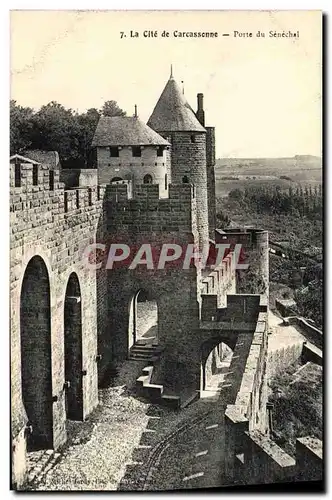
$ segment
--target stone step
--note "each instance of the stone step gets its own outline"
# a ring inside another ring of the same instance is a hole
[[[138,354],[134,353],[129,355],[129,360],[136,361],[144,361],[148,363],[154,362],[158,361],[159,357],[160,356],[156,356],[152,355],[151,356],[144,354]]]
[[[133,352],[158,352],[158,348],[157,347],[145,346],[133,346],[130,351]]]

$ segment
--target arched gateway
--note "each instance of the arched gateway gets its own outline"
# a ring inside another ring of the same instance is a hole
[[[20,306],[21,368],[22,397],[30,428],[27,440],[28,450],[52,448],[53,444],[52,386],[51,363],[51,323],[50,300],[50,286],[48,272],[42,257],[35,256],[28,263],[23,279],[21,291]]]

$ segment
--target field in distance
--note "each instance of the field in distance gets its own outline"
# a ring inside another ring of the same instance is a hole
[[[250,159],[242,158],[220,158],[216,160],[215,172],[216,180],[216,192],[217,196],[227,196],[230,191],[237,188],[242,189],[249,186],[261,185],[279,185],[283,189],[288,189],[289,186],[295,187],[299,185],[313,185],[322,183],[322,160],[320,157],[308,155],[297,155],[291,158],[254,158]]]

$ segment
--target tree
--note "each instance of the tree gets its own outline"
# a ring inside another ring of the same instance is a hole
[[[76,117],[78,128],[77,126],[78,135],[80,160],[83,161],[84,167],[89,167],[93,166],[93,159],[91,145],[96,127],[98,123],[100,116],[99,111],[95,108],[89,108],[86,113],[81,114]]]
[[[77,159],[80,155],[79,148],[79,131],[76,117],[71,109],[66,109],[64,106],[52,100],[49,104],[42,106],[40,110],[33,116],[33,129],[32,140],[34,149],[49,150],[54,150],[59,152],[61,159],[65,161],[71,158]]]
[[[323,282],[321,278],[320,279],[316,279],[310,282],[307,287],[305,287],[296,292],[295,296],[295,300],[297,304],[299,310],[301,314],[305,317],[313,320],[320,327],[322,327],[322,314],[323,292]]]
[[[230,199],[239,200],[243,199],[244,192],[237,188],[234,188],[236,189],[231,190],[228,195]]]
[[[28,107],[24,107],[17,105],[15,100],[10,100],[10,153],[14,154],[22,152],[27,149],[31,146],[31,134],[33,126],[32,120],[34,113],[33,109]]]
[[[112,100],[105,102],[100,111],[100,113],[104,116],[126,116],[126,112],[119,107],[116,101]]]

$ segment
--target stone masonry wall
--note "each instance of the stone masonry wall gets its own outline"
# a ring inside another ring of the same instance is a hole
[[[200,367],[198,342],[192,335],[198,329],[199,305],[197,295],[197,284],[200,277],[195,265],[183,270],[183,257],[176,263],[171,263],[163,269],[157,269],[161,246],[165,243],[177,243],[185,251],[188,243],[195,243],[199,240],[196,225],[196,201],[193,188],[189,183],[169,186],[169,199],[159,199],[158,185],[143,185],[136,191],[134,199],[127,200],[126,185],[108,186],[105,201],[107,205],[108,223],[108,233],[112,241],[123,241],[131,247],[132,253],[127,263],[108,270],[108,281],[110,324],[110,334],[114,348],[115,359],[125,359],[128,354],[128,340],[129,308],[132,298],[138,290],[144,290],[152,300],[156,300],[158,307],[158,340],[163,353],[159,374],[165,387],[170,387],[180,391],[184,387],[192,387],[194,391],[199,385]],[[155,260],[153,269],[147,269],[147,265],[138,265],[136,269],[128,269],[128,265],[143,243],[151,245]]]
[[[206,133],[200,133],[192,134],[189,132],[175,132],[171,134],[171,171],[172,183],[178,184],[183,182],[184,175],[187,177],[189,182],[195,185],[197,209],[197,219],[200,247],[202,248],[204,244],[208,243],[209,239],[208,216],[207,176],[206,161]],[[170,134],[166,132],[162,134],[167,138]]]
[[[60,182],[63,182],[65,184],[65,188],[80,187],[96,186],[98,182],[97,181],[97,169],[61,169],[60,174]]]
[[[146,174],[152,175],[153,183],[159,184],[160,190],[160,197],[168,197],[168,185],[171,181],[169,174],[170,154],[169,150],[163,149],[163,156],[157,156],[157,150],[156,146],[145,146],[141,151],[141,157],[133,157],[131,148],[123,146],[119,153],[119,157],[111,157],[109,147],[97,147],[98,182],[101,183],[109,184],[113,178],[118,177],[125,180],[131,180],[135,189],[136,185],[143,184],[143,179]]]
[[[73,271],[77,274],[81,290],[82,312],[82,333],[83,367],[87,374],[83,378],[83,412],[86,417],[97,404],[97,341],[95,333],[97,329],[96,273],[87,269],[83,263],[82,254],[87,245],[94,242],[97,226],[102,224],[102,189],[95,188],[64,191],[63,186],[59,181],[59,171],[54,171],[54,178],[50,178],[49,168],[40,165],[33,175],[33,167],[27,163],[20,166],[11,165],[10,172],[11,200],[10,211],[11,233],[10,243],[11,319],[11,379],[12,437],[17,438],[26,424],[27,418],[22,402],[20,337],[20,300],[22,283],[26,267],[32,257],[39,255],[45,264],[48,271],[51,314],[51,343],[53,412],[53,446],[57,449],[66,439],[65,423],[64,360],[64,305],[65,293],[69,277]],[[12,468],[17,471],[19,478],[23,474],[18,464]],[[16,448],[22,450],[20,443],[16,443]],[[24,462],[18,457],[22,466],[24,470]],[[105,309],[100,314],[106,315]]]

